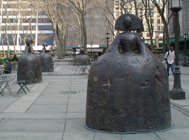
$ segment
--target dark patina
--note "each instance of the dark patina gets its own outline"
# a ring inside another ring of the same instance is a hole
[[[75,56],[74,59],[74,64],[83,65],[88,65],[90,62],[90,57],[83,52],[85,51],[81,49],[80,54]]]
[[[54,64],[52,56],[48,53],[46,52],[46,48],[44,48],[48,46],[47,43],[44,43],[42,44],[43,46],[42,52],[40,56],[42,68],[42,72],[53,72],[54,70]]]
[[[32,43],[33,45],[33,40],[29,37],[27,37],[26,40],[26,47],[24,52],[21,56],[18,63],[17,77],[17,81],[26,80],[28,84],[29,83],[37,83],[42,81],[42,77],[41,66],[40,58],[34,54],[30,53],[32,52],[31,47]]]
[[[103,55],[92,65],[89,73],[87,95],[86,118],[86,124],[88,128],[106,131],[121,132],[126,132],[131,133],[135,132],[154,131],[171,128],[171,119],[170,104],[168,82],[167,74],[165,69],[161,62],[158,60],[144,44],[141,39],[137,34],[130,32],[133,29],[132,24],[132,18],[129,16],[124,16],[121,23],[124,27],[124,32],[118,35],[114,40],[107,52]],[[136,30],[142,30],[141,28]]]

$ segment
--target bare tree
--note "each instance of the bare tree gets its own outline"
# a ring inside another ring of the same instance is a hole
[[[158,13],[159,13],[161,18],[164,25],[164,29],[165,37],[168,49],[169,48],[170,48],[169,36],[168,25],[168,20],[166,20],[166,15],[165,15],[167,3],[168,3],[168,0],[157,0],[159,1],[155,0],[152,0],[152,2],[155,6],[157,9]]]
[[[104,14],[105,18],[110,30],[112,35],[115,36],[114,24],[118,15],[117,14],[121,15],[122,14],[133,13],[131,12],[135,11],[135,14],[138,15],[138,10],[139,2],[136,0],[121,0],[116,2],[118,3],[114,3],[114,0],[104,0],[103,3],[102,5],[101,3],[101,7],[104,11]],[[114,8],[114,4],[116,4],[115,9],[115,10],[119,10],[115,13]]]
[[[40,3],[40,5],[46,13],[46,14],[50,20],[52,25],[53,33],[54,35],[57,48],[58,58],[62,58],[65,54],[65,39],[66,23],[64,15],[65,14],[63,9],[67,6],[66,4],[66,0],[58,0],[54,1],[50,0],[41,0]]]
[[[81,39],[80,47],[83,48],[86,53],[87,51],[87,33],[86,24],[85,17],[87,13],[87,9],[88,11],[93,5],[93,4],[97,2],[98,1],[88,0],[67,0],[67,3],[69,7],[71,7],[72,10],[75,14],[77,18],[80,28],[81,32],[81,36],[80,41]]]
[[[34,36],[32,30],[32,22],[33,18],[36,14],[36,12],[37,12],[35,8],[36,8],[35,1],[30,0],[24,1],[23,2],[19,1],[17,8],[18,7],[17,21],[18,19],[17,23],[18,27],[17,25],[17,35],[19,35],[21,40],[22,41],[18,43],[22,43],[19,45],[25,44],[25,40],[27,36],[30,36],[33,40],[34,38]],[[19,41],[18,39],[17,41]]]
[[[8,13],[7,7],[5,7],[4,10],[5,10],[5,14],[4,21],[5,21],[4,32],[6,42],[7,48],[7,57],[10,57],[10,49],[9,38],[8,34],[9,26]]]
[[[151,5],[152,7],[151,2],[150,0],[142,0],[142,4],[144,8],[144,12],[146,23],[147,21],[148,30],[150,38],[150,42],[151,48],[154,48],[153,41],[153,32],[154,34],[153,30],[154,31],[152,19],[152,9]]]
[[[104,13],[103,11],[103,16],[105,17],[105,21],[107,24],[107,30],[110,30],[110,32],[114,38],[115,35],[114,28],[114,21],[116,21],[116,17],[114,16],[113,7],[114,9],[113,5],[112,7],[114,0],[103,0],[105,1],[101,1],[99,4],[100,8],[103,9]]]

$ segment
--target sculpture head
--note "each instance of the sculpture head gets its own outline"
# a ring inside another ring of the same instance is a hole
[[[130,28],[132,23],[131,20],[132,22],[131,18],[132,17],[127,16],[123,19],[123,23],[125,31],[130,31]]]
[[[42,45],[43,47],[47,47],[48,45],[45,41]]]
[[[43,46],[42,53],[45,53],[46,52],[46,48],[44,48],[48,46],[49,45],[45,42],[41,45]]]
[[[27,46],[31,46],[33,43],[33,42],[32,38],[28,37],[27,36],[25,41]]]

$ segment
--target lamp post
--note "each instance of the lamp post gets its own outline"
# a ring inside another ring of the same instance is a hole
[[[181,71],[180,73],[179,60],[179,37],[180,33],[179,22],[179,12],[182,8],[181,6],[181,2],[180,0],[172,2],[172,0],[171,1],[171,6],[170,10],[172,11],[173,15],[173,20],[174,26],[173,24],[175,36],[175,62],[174,79],[174,84],[173,88],[170,92],[170,95],[171,99],[185,99],[185,92],[182,90],[181,83],[180,75]]]
[[[108,32],[104,35],[106,35],[107,45],[107,49],[109,46],[110,33]]]
[[[186,44],[186,40],[188,36],[188,34],[186,33],[184,33],[184,60],[183,64],[184,66],[188,66],[187,61],[187,56],[186,55],[187,51],[186,47],[187,45]]]
[[[188,34],[186,33],[184,33],[184,45],[185,43],[184,48],[185,56],[186,54],[186,41]]]

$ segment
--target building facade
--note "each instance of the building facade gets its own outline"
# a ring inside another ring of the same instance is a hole
[[[189,13],[189,0],[182,0],[183,9],[182,14],[182,21],[183,19],[182,25],[183,27],[182,32],[183,34],[186,33],[189,35],[189,15],[188,17]]]
[[[31,0],[1,0],[0,5],[0,9],[1,14],[0,19],[0,50],[24,50],[25,46],[25,39],[27,36],[31,36],[35,43],[33,47],[34,50],[42,50],[42,43],[45,42],[49,45],[54,45],[54,37],[53,32],[52,25],[45,12],[39,3]],[[106,45],[106,32],[110,32],[108,28],[107,22],[104,15],[104,11],[98,3],[96,3],[88,9],[85,17],[87,32],[87,43],[90,47],[90,45]],[[66,27],[66,45],[69,46],[79,45],[81,36],[80,28],[78,23],[77,18],[73,12],[69,7],[64,9],[65,13]],[[112,6],[113,8],[113,3]]]
[[[36,3],[26,0],[1,0],[0,7],[0,15],[1,13],[0,20],[0,50],[21,50],[19,51],[24,50],[25,42],[25,38],[28,36],[32,37],[34,41],[34,44],[33,49],[36,50],[41,50],[42,46],[40,45],[44,42],[46,42],[50,45],[53,45],[54,40],[52,28],[50,20],[48,18],[42,10],[41,12],[41,7]]]

